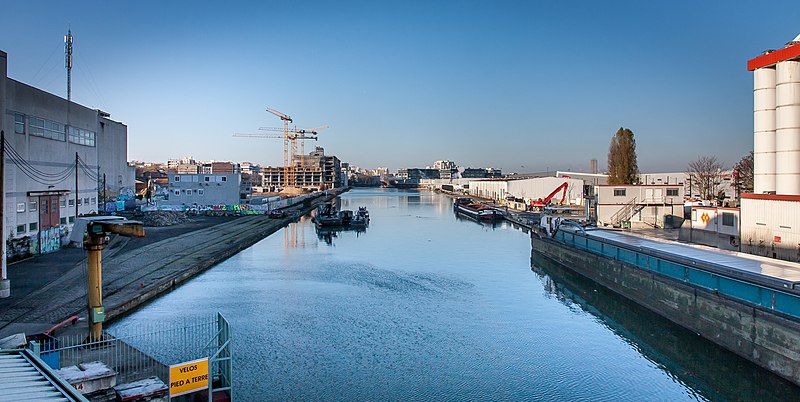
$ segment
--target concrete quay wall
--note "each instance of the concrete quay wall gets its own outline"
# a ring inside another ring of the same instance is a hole
[[[583,276],[643,306],[770,371],[800,386],[800,322],[760,307],[726,297],[629,264],[533,235],[532,240],[532,253],[538,253]]]

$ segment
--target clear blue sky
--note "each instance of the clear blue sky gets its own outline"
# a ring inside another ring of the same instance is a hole
[[[745,62],[767,48],[779,48],[800,33],[800,2],[672,1],[668,2],[462,1],[264,2],[108,2],[4,2],[0,49],[9,53],[9,77],[66,97],[62,37],[70,27],[74,36],[73,100],[106,111],[128,125],[128,158],[157,161],[189,155],[201,160],[249,161],[265,165],[282,165],[282,140],[232,138],[234,132],[257,132],[259,126],[280,126],[279,119],[263,110],[269,106],[292,116],[299,128],[329,124],[317,145],[360,167],[425,166],[438,159],[450,159],[462,166],[492,166],[511,171],[586,170],[592,157],[605,168],[610,137],[621,125],[635,131],[641,171],[684,171],[688,162],[702,155],[715,155],[729,167],[752,149],[752,76]]]

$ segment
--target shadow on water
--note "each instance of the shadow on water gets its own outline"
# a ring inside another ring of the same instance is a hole
[[[562,265],[534,251],[531,255],[531,269],[541,280],[546,292],[567,306],[575,306],[598,318],[602,323],[676,380],[691,387],[700,397],[715,400],[800,400],[800,388],[668,320],[661,316],[566,268]],[[723,367],[724,370],[709,370],[709,367]]]

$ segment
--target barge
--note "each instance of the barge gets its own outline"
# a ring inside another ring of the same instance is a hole
[[[544,217],[538,229],[532,232],[532,256],[547,258],[639,304],[794,383],[800,386],[800,264],[775,260],[739,253],[727,252],[647,239],[617,231],[596,228],[586,229],[570,221]]]

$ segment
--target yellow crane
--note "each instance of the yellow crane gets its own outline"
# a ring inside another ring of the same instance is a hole
[[[290,176],[296,182],[296,173],[294,170],[295,166],[297,165],[295,159],[298,154],[297,151],[297,140],[300,140],[300,166],[305,167],[305,158],[304,143],[305,139],[312,139],[317,140],[317,138],[304,137],[305,135],[314,136],[318,135],[318,132],[330,127],[327,125],[320,126],[309,129],[298,129],[295,127],[289,134],[289,140],[291,147],[291,152],[289,157],[290,167]],[[259,127],[259,130],[277,132],[282,129],[275,127]]]
[[[256,134],[242,133],[237,133],[233,135],[234,137],[255,138],[283,138],[286,144],[287,143],[295,144],[292,149],[296,149],[296,140],[302,140],[301,144],[304,144],[304,140],[318,140],[318,138],[315,131],[307,130],[294,130],[286,132],[285,134],[272,134],[260,133]],[[294,153],[293,151],[291,163],[284,163],[284,187],[289,187],[291,178],[291,185],[295,185],[297,180],[296,181],[294,166]],[[278,128],[265,128],[263,127],[259,129],[267,131],[282,131]],[[291,169],[285,169],[288,165]],[[288,158],[285,158],[286,162],[288,162]]]
[[[284,187],[289,187],[289,171],[290,169],[288,151],[289,153],[289,123],[292,123],[294,121],[289,116],[276,110],[270,108],[266,108],[266,111],[278,117],[283,121],[284,125],[283,131],[284,133],[283,140],[284,138]]]

